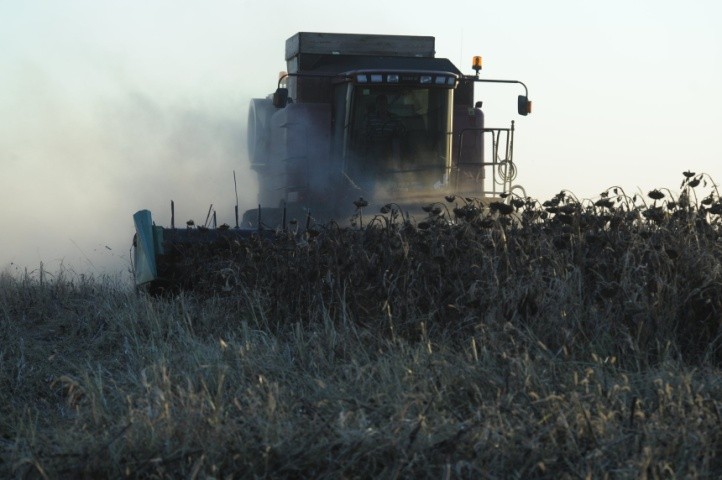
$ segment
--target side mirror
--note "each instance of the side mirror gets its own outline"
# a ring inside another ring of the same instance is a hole
[[[276,92],[273,95],[273,103],[274,107],[279,108],[283,108],[287,105],[289,93],[287,88],[277,88]]]
[[[524,116],[530,114],[532,110],[532,102],[526,96],[520,95],[518,97],[518,114]]]

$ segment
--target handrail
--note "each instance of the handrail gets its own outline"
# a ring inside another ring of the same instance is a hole
[[[488,196],[496,197],[500,195],[510,193],[512,189],[512,182],[516,176],[516,167],[513,162],[513,147],[514,123],[513,120],[510,128],[466,128],[458,131],[459,139],[454,167],[479,167],[484,171],[482,178],[490,178],[486,175],[487,167],[491,167],[491,189],[487,189],[483,183],[480,193],[483,197]],[[463,161],[462,154],[464,143],[464,137],[470,132],[482,133],[482,148],[480,161]],[[491,138],[491,161],[486,161],[484,157],[486,150],[484,146],[484,134],[489,134]],[[503,158],[499,153],[503,147]]]

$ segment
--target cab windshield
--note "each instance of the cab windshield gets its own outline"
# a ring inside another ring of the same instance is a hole
[[[450,166],[450,142],[451,100],[452,90],[447,88],[415,88],[385,85],[370,86],[357,85],[351,92],[351,106],[348,123],[345,169],[350,177],[363,183],[373,182],[376,187],[381,183],[389,187],[414,190],[442,187],[448,180],[448,170]]]

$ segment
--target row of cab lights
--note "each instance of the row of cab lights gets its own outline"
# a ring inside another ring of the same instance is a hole
[[[382,83],[399,83],[400,78],[400,74],[357,74],[356,79],[357,83]],[[450,85],[453,86],[457,79],[453,76],[443,76],[421,75],[418,78],[420,84]]]

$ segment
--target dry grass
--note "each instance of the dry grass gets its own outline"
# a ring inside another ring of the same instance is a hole
[[[614,189],[594,205],[563,193],[542,205],[523,198],[512,201],[521,223],[510,220],[504,206],[484,216],[472,202],[453,198],[420,225],[405,225],[391,210],[362,230],[320,230],[312,237],[271,243],[255,240],[227,249],[227,256],[206,270],[217,277],[197,278],[194,291],[159,299],[127,292],[109,280],[0,276],[0,476],[24,478],[96,477],[189,478],[718,478],[722,472],[722,381],[719,352],[722,287],[719,199],[714,190],[698,201],[694,196],[697,176],[689,176],[682,187],[688,200],[629,198]]]

